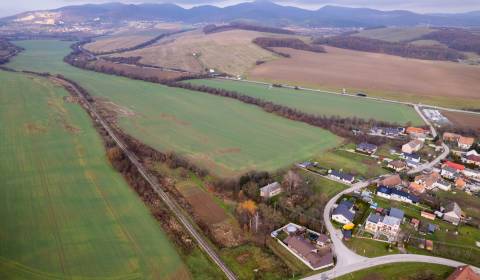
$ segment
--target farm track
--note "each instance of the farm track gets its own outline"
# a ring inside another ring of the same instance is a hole
[[[237,278],[233,272],[226,266],[212,247],[196,229],[192,223],[183,212],[181,209],[169,196],[161,187],[159,183],[147,170],[141,163],[137,156],[132,152],[128,148],[118,136],[115,133],[108,123],[103,119],[93,106],[80,92],[74,85],[65,80],[58,78],[52,78],[53,80],[67,86],[73,88],[77,95],[82,101],[86,110],[88,110],[99,124],[103,127],[118,146],[125,154],[130,161],[137,169],[142,176],[150,185],[189,233],[197,242],[199,246],[212,260],[223,272],[229,280],[236,280]]]

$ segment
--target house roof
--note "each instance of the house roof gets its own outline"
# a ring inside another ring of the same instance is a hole
[[[465,168],[465,166],[461,164],[456,163],[449,161],[445,161],[444,166],[447,166],[454,169],[459,170],[464,170]]]
[[[370,214],[367,219],[367,221],[368,221],[372,223],[378,223],[382,218],[382,216],[378,213],[370,213]]]
[[[372,151],[377,149],[377,146],[376,145],[365,142],[363,142],[357,145],[357,149],[369,151]]]
[[[445,209],[445,213],[453,212],[454,213],[459,217],[461,216],[462,212],[462,211],[459,205],[455,202],[452,202],[446,206]]]
[[[341,215],[345,217],[347,219],[351,221],[353,221],[355,214],[350,211],[350,207],[351,208],[353,204],[345,203],[343,203],[348,201],[343,201],[345,202],[340,203],[334,210],[332,214],[335,215]]]
[[[418,146],[424,145],[422,144],[424,143],[420,140],[417,139],[413,140],[405,144],[406,145],[410,146],[411,149],[412,147],[412,149],[417,147]]]
[[[423,193],[425,191],[425,187],[422,185],[418,184],[414,182],[411,182],[409,186],[409,190],[410,190],[416,193]]]
[[[280,189],[281,187],[280,183],[276,182],[272,182],[274,183],[271,183],[261,188],[260,187],[260,191],[269,193],[276,190]]]
[[[393,175],[392,175],[386,178],[381,181],[380,180],[380,185],[387,186],[396,186],[401,184],[402,182],[402,181],[399,175],[397,174]]]
[[[443,135],[443,139],[448,140],[452,140],[456,141],[462,136],[460,135],[455,133],[445,132]]]
[[[333,263],[333,256],[330,250],[326,251],[325,254],[321,254],[317,253],[317,249],[312,243],[300,236],[288,236],[284,241],[288,246],[292,248],[305,258],[309,262],[311,266],[315,268],[325,266]]]
[[[395,168],[404,168],[406,167],[406,163],[404,161],[400,160],[394,160],[390,162],[389,165]]]
[[[458,140],[458,144],[467,145],[472,146],[475,140],[475,139],[471,137],[465,137],[461,136]]]
[[[414,195],[412,195],[406,192],[399,190],[395,189],[391,189],[391,194],[394,194],[400,196],[405,197],[411,200],[411,201],[416,203],[419,202],[419,198]]]
[[[456,270],[445,280],[480,280],[480,276],[474,272],[472,268],[469,266],[460,266],[456,268]]]
[[[420,155],[419,155],[415,153],[403,153],[403,154],[406,158],[415,159],[420,159]]]
[[[391,208],[389,214],[389,216],[395,217],[401,220],[403,220],[404,216],[404,211],[401,210],[397,208]]]
[[[389,216],[384,216],[382,222],[384,224],[392,226],[396,226],[401,224],[401,220],[395,217]]]
[[[407,127],[406,132],[407,134],[418,133],[426,133],[426,130],[422,128],[414,127]]]
[[[436,228],[436,227],[434,224],[430,224],[429,222],[428,227],[428,231],[431,232],[435,232]]]
[[[427,187],[429,187],[431,186],[440,179],[440,175],[436,172],[432,172],[428,174],[424,174],[416,176],[414,180],[417,184],[423,184]]]
[[[341,172],[340,171],[332,170],[330,173],[330,175],[334,176],[347,181],[351,181],[355,178],[353,177],[355,176]]]
[[[480,162],[480,156],[478,155],[471,154],[467,156],[466,159],[472,161],[476,162]]]
[[[439,184],[445,186],[450,186],[451,184],[451,183],[445,180],[441,179],[437,181],[436,184]]]

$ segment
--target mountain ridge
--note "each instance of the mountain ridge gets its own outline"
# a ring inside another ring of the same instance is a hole
[[[51,12],[59,14],[63,22],[81,22],[96,20],[111,22],[134,20],[154,20],[177,21],[194,24],[199,23],[228,22],[240,19],[254,20],[267,25],[286,25],[290,24],[306,26],[353,27],[369,27],[382,25],[391,26],[409,26],[422,25],[445,26],[480,26],[480,11],[476,11],[454,14],[421,14],[403,10],[385,11],[367,8],[352,8],[328,5],[316,10],[308,10],[291,6],[285,6],[267,1],[256,1],[254,2],[245,2],[222,8],[210,5],[197,6],[187,9],[172,3],[161,3],[125,4],[116,2],[100,4],[71,5],[51,10],[37,11],[31,11],[0,19],[5,22],[23,17],[36,12]]]

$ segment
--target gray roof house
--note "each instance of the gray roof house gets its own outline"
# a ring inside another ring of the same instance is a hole
[[[449,222],[455,225],[457,225],[460,223],[462,215],[462,211],[458,204],[456,202],[452,202],[445,207],[445,211],[443,217],[444,220]]]
[[[355,212],[352,210],[353,204],[351,201],[342,201],[334,210],[332,213],[332,219],[342,224],[345,224],[353,222],[355,216]]]

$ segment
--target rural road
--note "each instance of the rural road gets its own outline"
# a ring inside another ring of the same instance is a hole
[[[357,271],[369,268],[376,266],[381,265],[396,263],[409,263],[407,262],[416,263],[425,263],[438,264],[452,267],[456,267],[464,265],[464,263],[452,260],[430,256],[425,255],[405,254],[395,254],[393,255],[389,255],[373,258],[365,258],[362,260],[351,264],[347,266],[341,266],[337,265],[331,270],[314,275],[302,279],[305,280],[321,280],[332,279]],[[480,269],[475,267],[471,267],[478,272],[480,272]]]
[[[408,171],[407,174],[412,175],[420,172],[426,169],[432,168],[436,165],[442,160],[446,158],[450,152],[449,148],[446,144],[442,142],[442,144],[443,152],[433,160],[427,163],[421,165],[413,169]],[[414,105],[414,107],[416,111],[427,125],[430,127],[431,133],[434,138],[437,137],[437,133],[435,128],[431,123],[423,114],[420,107],[418,105]]]
[[[125,154],[131,162],[137,169],[142,176],[151,186],[179,221],[197,242],[199,246],[212,260],[223,272],[228,280],[236,280],[237,278],[233,272],[226,266],[215,251],[196,229],[181,209],[162,189],[157,179],[148,172],[140,162],[137,156],[128,149],[121,139],[117,137],[114,131],[104,119],[100,116],[96,110],[80,92],[74,85],[67,81],[59,78],[51,78],[64,85],[68,85],[74,89],[78,96],[83,102],[85,104],[86,108],[96,119],[108,133],[118,146]]]
[[[454,267],[465,265],[464,263],[453,260],[425,255],[407,254],[395,254],[372,258],[361,256],[349,249],[342,241],[342,234],[340,230],[335,228],[330,220],[330,216],[332,209],[336,202],[341,196],[361,189],[376,181],[376,179],[373,179],[357,183],[339,193],[327,202],[323,214],[323,218],[333,244],[333,250],[337,261],[335,267],[330,270],[304,278],[302,280],[322,280],[331,279],[360,270],[370,268],[374,266],[395,263],[410,262],[414,262],[438,264]],[[474,266],[473,269],[480,273],[480,269]]]

